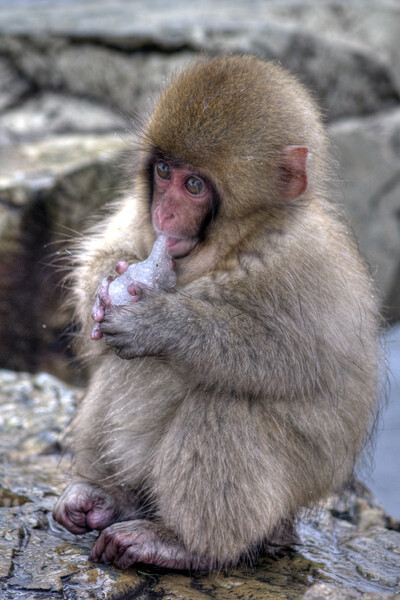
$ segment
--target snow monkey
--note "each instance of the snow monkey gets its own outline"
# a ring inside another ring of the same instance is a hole
[[[304,87],[278,64],[247,55],[200,59],[172,78],[139,131],[135,174],[130,192],[82,243],[74,272],[74,296],[79,320],[93,360],[92,378],[69,432],[74,456],[72,480],[54,507],[54,518],[72,533],[101,530],[89,558],[124,568],[135,563],[150,563],[168,568],[202,570],[228,568],[264,549],[278,546],[295,537],[293,524],[301,507],[310,507],[347,482],[372,428],[377,409],[378,317],[373,285],[348,231],[329,200],[328,141],[316,105]],[[176,275],[173,287],[158,288],[139,281],[130,284],[128,304],[113,305],[108,289],[112,275],[148,258],[158,236],[164,236],[166,267]]]

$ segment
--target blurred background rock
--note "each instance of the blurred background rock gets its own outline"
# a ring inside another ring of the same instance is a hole
[[[74,359],[70,335],[74,333],[70,313],[59,306],[64,292],[59,280],[70,259],[70,241],[80,236],[92,215],[125,190],[129,176],[128,158],[130,117],[148,107],[149,99],[170,73],[201,53],[248,52],[281,62],[306,83],[321,104],[340,165],[343,191],[339,196],[380,290],[385,317],[393,323],[400,319],[400,9],[398,0],[245,0],[200,0],[192,4],[184,0],[63,0],[0,0],[0,367],[33,372],[45,370],[73,383],[84,383],[84,370]],[[378,466],[373,487],[388,509],[399,516],[400,475],[395,461],[400,449],[399,389],[393,377],[389,422],[378,448]],[[399,329],[390,332],[390,356],[394,374],[400,362]]]

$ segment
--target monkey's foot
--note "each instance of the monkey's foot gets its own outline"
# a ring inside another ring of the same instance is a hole
[[[99,489],[89,484],[83,483],[76,483],[67,487],[62,495],[57,502],[53,510],[53,516],[55,520],[72,533],[77,534],[81,534],[94,529],[99,530],[103,529],[115,521],[117,517],[114,500]]]
[[[135,563],[143,563],[152,564],[162,567],[185,570],[194,569],[205,570],[210,566],[189,556],[183,545],[173,533],[165,529],[159,524],[145,520],[133,520],[113,524],[102,532],[91,552],[89,560],[96,562],[114,563],[117,567],[124,569]]]

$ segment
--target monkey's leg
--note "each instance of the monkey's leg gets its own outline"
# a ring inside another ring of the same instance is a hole
[[[157,524],[136,520],[111,526],[101,534],[91,553],[91,560],[111,562],[124,568],[136,562],[145,562],[178,569],[204,569],[221,568],[236,564],[245,554],[250,555],[267,540],[270,545],[279,544],[284,540],[282,528],[292,520],[292,498],[284,462],[274,441],[274,431],[268,428],[268,414],[263,406],[246,399],[217,397],[198,391],[189,394],[179,408],[153,455],[152,470],[149,480],[151,493],[156,506]]]
[[[92,382],[69,428],[67,442],[74,454],[72,469],[72,480],[56,503],[53,512],[54,519],[74,534],[80,534],[94,529],[100,530],[118,521],[139,517],[143,513],[140,507],[140,502],[134,490],[135,484],[122,486],[115,482],[115,474],[103,455],[108,452],[105,429],[112,426],[109,422],[107,410],[112,408],[112,397],[107,394],[117,388],[114,378],[122,377],[120,373],[114,373],[109,379],[109,388],[105,388],[98,373],[93,376]],[[98,371],[101,375],[102,366]]]
[[[237,564],[243,557],[251,557],[267,541],[270,546],[286,544],[284,528],[292,522],[298,499],[294,495],[301,482],[295,480],[289,467],[290,459],[285,446],[285,430],[276,421],[265,402],[249,398],[202,391],[197,389],[188,394],[158,448],[153,465],[152,482],[159,516],[166,525],[181,541],[195,564],[196,560],[212,568],[222,568]]]

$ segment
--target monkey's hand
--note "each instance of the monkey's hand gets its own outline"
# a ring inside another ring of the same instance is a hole
[[[109,285],[113,279],[110,275],[109,277],[103,278],[98,287],[96,293],[95,301],[93,305],[91,313],[92,317],[95,322],[92,332],[91,337],[93,340],[97,340],[102,337],[102,333],[99,324],[102,320],[109,309],[111,305],[111,301],[109,293]]]
[[[117,567],[124,569],[135,563],[143,563],[152,564],[162,567],[177,569],[206,569],[210,566],[189,556],[180,540],[172,533],[159,524],[145,520],[132,520],[113,524],[102,532],[92,550],[88,560],[96,562],[114,563]]]
[[[82,534],[94,529],[101,530],[117,520],[118,515],[115,508],[116,504],[114,499],[109,495],[95,486],[87,483],[75,483],[68,486],[57,502],[53,510],[53,516],[55,520],[72,533],[77,534]]]
[[[95,324],[92,330],[91,337],[94,341],[102,338],[102,332],[98,324],[102,321],[106,313],[110,311],[111,301],[109,290],[110,283],[113,281],[113,277],[109,276],[102,279],[97,289],[96,294],[95,301],[92,308],[91,314]],[[129,266],[127,262],[123,261],[119,261],[116,265],[115,269],[119,276],[125,273]],[[135,291],[132,291],[132,295],[134,295]]]
[[[116,354],[120,357],[126,359],[143,356],[158,355],[162,354],[167,348],[169,336],[165,326],[169,315],[168,304],[174,293],[156,291],[142,284],[134,284],[140,301],[126,306],[112,307],[105,314],[99,326],[107,344],[114,347]]]

